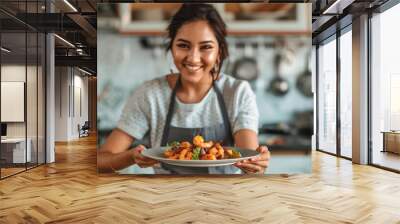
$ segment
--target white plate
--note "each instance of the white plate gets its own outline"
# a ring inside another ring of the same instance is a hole
[[[242,157],[240,158],[229,159],[213,160],[180,160],[168,159],[164,157],[163,152],[168,149],[172,147],[161,147],[159,148],[152,148],[142,151],[142,155],[164,163],[178,166],[193,167],[209,167],[222,166],[231,165],[239,161],[248,159],[259,155],[259,152],[254,150],[237,148],[235,147],[224,147],[226,148],[230,148],[235,150],[241,153]]]

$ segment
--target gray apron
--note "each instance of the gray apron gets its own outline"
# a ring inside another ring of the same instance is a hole
[[[184,128],[171,126],[171,122],[174,111],[176,93],[177,89],[181,84],[179,76],[177,82],[172,92],[162,138],[161,146],[165,146],[169,143],[175,141],[185,141],[192,142],[194,136],[199,135],[203,136],[205,140],[209,140],[222,142],[223,145],[228,146],[233,146],[234,144],[231,127],[222,93],[221,93],[213,80],[212,84],[217,96],[223,119],[223,123],[217,124],[213,126],[198,128]],[[227,166],[213,167],[208,168],[206,167],[183,167],[162,163],[161,165],[163,169],[168,170],[172,174],[229,174],[240,173],[240,169],[231,165]]]

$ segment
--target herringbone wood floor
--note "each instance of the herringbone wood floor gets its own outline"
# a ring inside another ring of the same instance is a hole
[[[355,165],[348,161],[318,152],[313,152],[313,174],[307,175],[252,177],[159,177],[96,175],[96,139],[91,137],[67,144],[56,144],[56,163],[40,167],[0,181],[0,223],[211,223],[373,223],[400,223],[400,175],[372,167]]]

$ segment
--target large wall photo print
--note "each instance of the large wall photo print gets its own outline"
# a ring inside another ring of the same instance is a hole
[[[252,3],[124,3],[114,4],[104,3],[98,5],[97,57],[98,61],[98,149],[97,164],[99,173],[135,174],[200,175],[234,175],[311,173],[311,141],[314,130],[314,97],[311,58],[311,4],[284,3],[280,4]]]

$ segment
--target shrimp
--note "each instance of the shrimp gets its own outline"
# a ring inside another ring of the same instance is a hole
[[[198,135],[194,137],[193,140],[193,144],[198,147],[202,147],[202,145],[204,142],[204,138],[202,136]]]
[[[202,156],[201,159],[204,160],[216,160],[216,156],[211,154],[206,154]]]
[[[222,146],[221,147],[220,143],[216,143],[215,146],[215,147],[218,151],[216,154],[217,158],[218,158],[222,159],[224,156],[225,151],[224,150]]]
[[[183,148],[191,148],[192,146],[190,142],[186,141],[185,141],[181,143],[180,142],[180,147]]]
[[[188,152],[185,157],[186,160],[192,160],[193,153],[192,152]]]
[[[213,148],[211,148],[208,152],[208,154],[217,155],[218,151],[214,146]]]
[[[200,147],[204,148],[208,148],[212,147],[214,143],[212,142],[214,141],[209,141],[207,142],[203,142]]]
[[[188,149],[184,149],[180,152],[179,156],[179,160],[185,160],[185,157],[188,151]]]
[[[171,149],[166,150],[164,152],[164,156],[167,157],[172,157],[174,153]]]
[[[180,160],[193,160],[191,159],[200,160],[216,160],[232,158],[239,158],[241,157],[240,153],[231,148],[223,147],[220,142],[216,141],[215,142],[211,141],[206,142],[204,138],[200,135],[196,135],[191,142],[188,141],[176,142],[168,149],[163,152],[164,157],[171,159]]]
[[[219,148],[218,150],[217,157],[221,159],[224,157],[224,152],[223,148]]]

